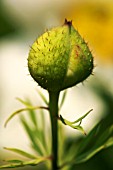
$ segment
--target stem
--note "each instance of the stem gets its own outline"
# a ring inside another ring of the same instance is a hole
[[[58,104],[59,92],[50,92],[49,90],[49,103],[50,115],[51,121],[52,137],[52,170],[57,170],[58,166],[57,164],[58,162],[58,118],[57,120],[58,116]]]

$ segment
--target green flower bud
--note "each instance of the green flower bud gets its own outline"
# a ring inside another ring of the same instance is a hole
[[[30,50],[28,60],[28,65],[29,71],[34,80],[42,87],[47,90],[50,91],[60,91],[73,86],[80,82],[84,81],[92,72],[93,66],[93,58],[91,53],[86,43],[72,25],[72,22],[70,21],[65,20],[64,26],[60,26],[52,29],[46,32],[37,39],[33,44]]]

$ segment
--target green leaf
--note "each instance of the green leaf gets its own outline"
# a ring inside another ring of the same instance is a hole
[[[77,164],[85,162],[95,155],[96,154],[102,150],[107,148],[113,145],[113,138],[111,138],[108,140],[102,145],[98,147],[95,147],[90,150],[87,152],[86,152],[75,158],[75,160],[74,164]]]
[[[15,116],[24,111],[35,110],[39,109],[43,109],[48,110],[48,108],[47,107],[39,106],[35,106],[37,107],[33,107],[23,108],[18,110],[12,113],[6,121],[4,125],[6,127],[9,121]]]
[[[40,132],[40,137],[41,143],[42,143],[44,147],[48,154],[48,146],[46,136],[47,136],[46,131],[46,126],[45,122],[44,113],[42,109],[41,111],[41,115],[40,113],[41,121],[41,125],[40,123],[41,127],[40,126],[37,132],[37,133]],[[48,131],[48,133],[49,133],[49,132]]]
[[[67,90],[66,89],[63,93],[62,99],[60,104],[59,109],[60,110],[63,105],[67,94]]]
[[[34,166],[38,165],[38,164],[47,160],[51,158],[43,157],[39,157],[39,158],[29,161],[22,161],[17,163],[13,163],[5,165],[0,166],[0,169],[10,168],[14,168],[28,166],[29,165]]]
[[[25,129],[30,140],[34,150],[37,151],[38,154],[43,155],[42,146],[40,146],[37,140],[37,136],[35,136],[39,134],[34,133],[34,130],[29,126],[24,117],[24,116],[19,117],[21,118],[21,121]]]
[[[79,126],[75,125],[68,125],[74,129],[81,131],[85,136],[86,134],[86,133],[83,128],[82,126],[78,125]]]
[[[10,148],[4,147],[5,150],[6,148],[6,150],[14,152],[28,158],[32,159],[36,159],[37,157],[22,150],[15,148]]]
[[[47,145],[45,135],[46,137],[45,127],[45,123],[43,110],[41,110],[41,112],[40,117],[36,117],[36,112],[33,110],[29,110],[28,113],[30,114],[28,114],[30,121],[31,121],[34,128],[33,132],[35,133],[37,138],[38,138],[45,148],[46,152],[48,148],[48,146]],[[29,100],[28,102],[27,102],[20,99],[19,99],[21,102],[27,106],[30,106],[31,108],[32,105]],[[37,118],[41,119],[40,120],[40,123],[37,122]],[[28,125],[31,126],[31,124]]]
[[[31,110],[28,111],[30,119],[34,126],[37,127],[36,115],[36,111],[35,113],[34,110],[29,109]],[[32,108],[33,106],[31,102],[27,99],[26,101],[19,98],[16,98],[16,99],[26,106],[28,108]]]
[[[82,147],[83,150],[84,149],[84,152],[81,150],[80,151],[80,153],[79,154],[79,149],[81,149],[81,147],[81,144],[79,148],[78,148],[78,152],[75,157],[75,164],[81,163],[86,161],[88,160],[97,153],[103,149],[107,148],[113,145],[113,125],[109,127],[99,136],[98,135],[98,139],[95,135],[96,134],[94,133],[93,133],[94,135],[92,136],[94,141],[96,141],[92,144],[94,145],[89,145],[87,148],[87,149],[86,151],[84,147],[83,149]],[[87,136],[86,135],[86,139],[83,139],[82,144],[84,145],[85,140],[87,140]],[[94,131],[95,127],[93,130],[93,132],[95,131],[95,129]],[[97,126],[96,126],[97,128],[99,127]],[[86,142],[85,145],[86,147]],[[97,140],[94,140],[95,139]],[[81,152],[82,151],[82,154]]]
[[[96,140],[96,145],[97,147],[102,145],[102,144],[106,143],[106,141],[110,139],[112,136],[113,138],[113,125],[111,126],[104,131],[98,138],[98,140]]]
[[[85,152],[89,149],[89,145],[91,149],[94,145],[100,145],[105,141],[111,136],[112,129],[112,125],[111,125],[106,128],[106,119],[104,119],[98,123],[90,132],[82,141],[79,147],[78,152],[80,154]],[[93,139],[95,138],[96,140]]]
[[[4,160],[5,162],[12,163],[22,163],[24,161],[20,160]]]
[[[105,124],[106,123],[106,119],[104,119],[98,123],[91,131],[89,134],[79,141],[79,146],[77,146],[77,149],[75,155],[74,154],[73,158],[69,158],[67,154],[67,159],[65,160],[68,160],[59,167],[61,167],[77,164],[79,164],[87,161],[91,158],[96,154],[102,150],[107,148],[111,146],[113,146],[113,125],[111,125],[105,129],[105,127],[103,132],[103,126],[106,127]],[[74,148],[73,149],[74,151]]]
[[[25,101],[17,97],[16,99],[26,106],[27,107],[32,108],[33,107],[30,103],[29,101]]]
[[[43,94],[44,93],[40,93],[42,92],[38,90],[38,93],[46,105],[48,106],[49,104],[46,98]]]
[[[20,119],[26,131],[28,136],[29,136],[31,143],[32,141],[32,146],[35,151],[37,150],[40,155],[45,155],[46,153],[46,155],[50,152],[46,151],[48,150],[48,146],[46,142],[47,141],[45,137],[46,135],[45,129],[45,125],[44,114],[42,110],[40,111],[42,111],[40,115],[39,113],[36,117],[36,112],[33,110],[28,110],[28,116],[30,121],[29,124],[26,122],[26,118],[23,116],[20,117]],[[39,121],[39,122],[37,121],[38,119]],[[37,144],[38,146],[38,147],[36,146]]]
[[[37,122],[37,115],[36,110],[28,110],[28,114],[30,122],[32,122],[32,125],[35,126],[33,127],[37,129],[37,125],[38,127]],[[31,102],[29,100],[28,103],[32,106]]]
[[[69,123],[74,124],[80,122],[92,111],[94,110],[92,109],[91,108],[88,112],[78,119],[72,122]]]
[[[84,134],[86,135],[86,134],[83,128],[81,128],[83,127],[79,125],[75,125],[71,124],[71,122],[65,119],[63,119],[63,118],[60,114],[60,118],[62,122],[66,125],[70,126],[72,128],[80,131]]]
[[[62,122],[63,123],[66,125],[70,126],[71,128],[76,129],[80,131],[84,134],[86,135],[86,134],[82,126],[80,126],[80,125],[82,121],[93,109],[92,109],[89,111],[81,117],[78,119],[72,122],[65,119],[60,115],[60,119]],[[77,123],[78,123],[80,124],[78,125],[73,125]]]
[[[111,146],[113,146],[113,125],[111,126],[104,131],[99,137],[98,139],[95,135],[96,130],[95,126],[94,128],[91,132],[89,136],[87,138],[87,136],[83,139],[81,144],[82,144],[84,145],[84,142],[86,147],[86,142],[87,140],[89,144],[90,142],[89,138],[90,139],[92,140],[92,137],[94,142],[93,145],[87,145],[89,146],[85,148],[84,146],[83,148],[82,145],[79,146],[77,150],[76,154],[73,159],[69,160],[64,163],[59,167],[61,167],[77,164],[79,164],[87,161],[91,158],[96,154],[102,150],[107,148]],[[98,124],[96,127],[98,128]],[[82,148],[81,150],[81,146]],[[88,141],[87,139],[88,138]],[[73,149],[74,151],[74,148]]]
[[[34,110],[29,110],[28,112],[28,116],[30,121],[30,125],[32,123],[33,126],[36,130],[38,128],[37,115],[36,111]]]

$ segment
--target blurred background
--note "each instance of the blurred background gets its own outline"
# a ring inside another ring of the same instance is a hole
[[[73,88],[69,89],[65,103],[62,109],[62,113],[65,118],[72,120],[77,118],[91,109],[94,111],[83,121],[83,126],[87,133],[93,128],[95,124],[99,122],[102,118],[106,118],[106,124],[113,124],[113,0],[62,0],[31,0],[33,1],[21,0],[17,1],[13,0],[0,0],[0,160],[17,157],[13,154],[3,150],[3,147],[17,147],[25,150],[30,151],[29,142],[21,126],[18,116],[11,121],[6,129],[4,127],[4,123],[7,118],[12,112],[21,107],[21,104],[14,99],[17,97],[24,98],[28,97],[35,105],[39,105],[42,103],[36,91],[37,89],[41,90],[48,98],[47,92],[39,87],[36,84],[29,75],[27,67],[27,59],[30,47],[29,47],[35,40],[39,36],[48,28],[63,24],[65,18],[72,20],[75,27],[81,35],[88,43],[94,57],[95,66],[94,71],[94,76],[90,76],[84,83],[84,85],[80,84]],[[84,169],[88,170],[92,169],[101,170],[113,170],[113,148],[110,148],[100,153],[86,163],[73,167],[73,169],[83,170]],[[78,132],[66,128],[67,133],[71,131],[72,135],[79,136]]]

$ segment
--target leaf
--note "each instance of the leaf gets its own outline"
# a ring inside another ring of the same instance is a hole
[[[83,154],[82,154],[79,156],[75,158],[75,163],[73,164],[77,164],[85,162],[95,155],[96,154],[102,150],[107,148],[113,145],[113,138],[109,138],[111,139],[107,140],[107,142],[106,142],[102,145],[98,147],[93,148],[87,152],[86,152]]]
[[[103,126],[106,127],[105,125],[106,121],[106,119],[105,119],[101,121],[91,130],[91,131],[86,137],[81,140],[83,141],[81,141],[73,159],[66,159],[69,160],[60,167],[62,167],[66,166],[70,164],[78,164],[84,162],[86,162],[88,160],[100,151],[107,148],[111,146],[113,146],[113,125],[111,125],[105,129],[105,127],[103,130]],[[73,149],[74,151],[74,148]]]
[[[5,165],[0,166],[0,169],[10,168],[14,168],[28,166],[29,165],[34,166],[38,165],[38,164],[47,160],[51,158],[43,157],[39,157],[39,158],[29,161],[22,161],[17,163],[13,163]]]
[[[36,110],[29,110],[28,113],[29,119],[32,123],[35,128],[37,128],[37,117],[36,113],[37,115]],[[30,101],[27,102],[31,105],[32,105]]]
[[[48,106],[49,104],[47,100],[43,94],[44,93],[40,93],[42,92],[38,90],[38,93],[46,105]]]
[[[37,112],[36,114],[35,110],[29,110],[28,113],[29,119],[35,129],[39,128],[38,127],[37,116]]]
[[[12,163],[22,163],[24,161],[20,160],[4,160],[5,162]]]
[[[100,126],[100,123],[98,123],[90,132],[82,141],[80,144],[79,149],[78,147],[79,152],[78,150],[79,154],[86,151],[89,147],[89,146],[93,146],[95,141],[94,138],[95,138],[97,133]]]
[[[95,135],[92,136],[94,141],[96,142],[92,144],[94,145],[88,145],[91,147],[87,147],[87,148],[86,152],[84,149],[84,153],[83,150],[81,154],[81,150],[79,154],[79,149],[81,146],[80,144],[80,147],[78,149],[78,153],[75,157],[76,163],[83,162],[89,159],[94,155],[101,150],[113,145],[113,125],[109,127],[99,136],[98,135],[98,139]],[[82,143],[84,145],[85,140],[88,138],[86,137],[87,138],[83,140]],[[98,129],[98,126],[97,127]],[[97,140],[94,140],[95,139]]]
[[[42,147],[40,147],[38,142],[36,138],[38,137],[35,135],[39,135],[37,134],[35,134],[33,130],[28,124],[25,119],[24,116],[19,117],[21,118],[21,121],[25,129],[30,140],[35,151],[37,151],[38,154],[43,155]]]
[[[42,109],[41,111],[41,115],[40,113],[41,119],[41,125],[40,123],[41,127],[40,126],[37,132],[37,133],[40,132],[40,137],[41,143],[42,143],[44,147],[48,154],[48,146],[46,136],[46,125],[45,127],[46,123],[45,125],[44,113]],[[49,132],[48,131],[48,133],[49,133]]]
[[[82,125],[81,127],[80,125],[82,121],[93,109],[92,109],[89,111],[81,117],[78,119],[72,122],[65,119],[60,115],[60,119],[62,122],[63,123],[66,125],[70,126],[71,128],[76,129],[80,131],[84,134],[86,135],[86,134],[83,128],[82,129]],[[79,123],[79,125],[74,125],[72,124],[77,124],[75,123]]]
[[[29,125],[26,121],[25,117],[23,116],[20,117],[20,119],[26,131],[28,136],[29,136],[31,143],[32,141],[32,146],[34,150],[38,152],[40,155],[44,155],[50,153],[46,150],[48,150],[48,146],[46,142],[47,140],[45,138],[46,133],[45,130],[45,122],[43,113],[44,114],[42,111],[40,115],[38,114],[36,118],[36,112],[33,110],[28,110],[28,116],[30,121],[29,123]],[[38,118],[39,122],[37,120]]]
[[[40,112],[41,112],[39,116],[38,114],[38,120],[40,121],[39,123],[36,119],[37,125],[38,126],[34,128],[33,132],[36,137],[38,141],[39,145],[41,145],[41,147],[43,151],[43,153],[48,154],[46,153],[50,153],[46,150],[48,150],[48,146],[46,136],[46,125],[45,127],[46,123],[45,125],[44,113],[42,109]]]
[[[79,125],[75,125],[71,124],[71,122],[65,119],[60,115],[60,118],[62,122],[66,125],[70,126],[72,128],[80,131],[84,134],[86,134],[83,128],[81,128],[83,127]]]
[[[27,112],[29,113],[30,119],[35,127],[37,127],[36,114],[33,109],[32,111],[31,109]],[[23,100],[19,98],[15,98],[27,107],[30,108],[34,107],[33,106],[29,100],[27,98],[27,101]]]
[[[88,149],[86,150],[83,146],[83,152],[81,152],[81,145],[80,145],[78,149],[78,151],[74,157],[73,159],[69,160],[62,165],[60,166],[62,167],[70,165],[79,164],[87,161],[91,158],[96,154],[102,150],[107,148],[111,146],[113,146],[113,125],[111,126],[104,131],[97,139],[94,132],[94,131],[96,132],[95,126],[93,130],[92,130],[94,135],[92,135],[94,143],[92,144],[94,145],[88,145],[90,146],[86,147]],[[86,138],[83,139],[81,144],[83,144],[84,144],[84,141],[85,143],[85,147],[86,146],[86,142],[85,141],[87,141],[89,142],[87,143],[91,143],[89,141],[89,136],[88,135],[88,140],[87,139],[87,135]],[[98,128],[98,124],[96,127]],[[80,149],[80,154],[79,152]],[[95,139],[97,140],[94,140]]]
[[[60,104],[59,109],[60,110],[62,106],[63,105],[67,94],[67,90],[65,90],[63,94],[62,99]]]
[[[37,157],[22,150],[15,148],[10,148],[4,147],[4,149],[14,152],[28,158],[32,159],[36,159]]]
[[[72,122],[69,122],[73,124],[80,122],[92,111],[94,110],[92,109],[91,108],[88,112],[78,119]]]
[[[106,126],[106,118],[104,119],[97,124],[90,132],[82,141],[78,149],[78,153],[80,154],[88,150],[90,145],[90,148],[94,146],[95,145],[100,145],[108,139],[111,135],[112,133],[111,134],[112,130],[112,125],[111,125],[107,127]],[[95,139],[97,140],[94,140]],[[99,143],[100,141],[100,144]]]
[[[71,160],[69,160],[60,166],[61,167],[63,168],[65,166],[72,165],[70,166],[77,164],[79,164],[85,162],[95,155],[97,153],[103,149],[103,146],[100,147],[95,149],[93,149],[78,156]]]
[[[4,125],[6,127],[9,121],[15,116],[20,113],[24,111],[34,110],[39,109],[44,109],[48,110],[48,108],[47,107],[39,106],[35,106],[37,107],[33,107],[23,108],[18,110],[12,113],[6,121]]]
[[[29,103],[31,102],[25,101],[17,97],[16,99],[26,106],[27,107],[32,108],[33,106]]]

